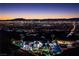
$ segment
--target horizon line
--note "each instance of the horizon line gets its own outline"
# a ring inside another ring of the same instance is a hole
[[[0,21],[3,20],[1,21],[10,20],[21,19],[25,19],[25,20],[29,19],[30,20],[34,20],[35,19],[36,21],[36,18],[31,19],[29,18],[22,18],[18,17],[20,18],[16,18],[6,19],[0,19]],[[79,17],[72,17],[70,18],[41,18],[43,19],[39,18],[41,19],[38,18],[37,20],[41,20],[48,19],[72,19],[76,18],[74,19],[78,18],[79,18]]]

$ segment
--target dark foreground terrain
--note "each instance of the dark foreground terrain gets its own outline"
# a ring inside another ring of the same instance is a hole
[[[79,47],[75,47],[77,48],[73,48],[65,51],[59,55],[57,56],[79,56]]]

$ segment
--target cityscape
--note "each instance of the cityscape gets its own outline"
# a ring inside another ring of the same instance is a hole
[[[1,12],[0,17],[0,56],[79,56],[79,7],[78,9],[79,5],[77,2],[76,4],[74,3],[44,3],[46,4],[42,3],[35,3],[37,4],[33,3],[0,3],[0,9],[1,7],[0,14]]]

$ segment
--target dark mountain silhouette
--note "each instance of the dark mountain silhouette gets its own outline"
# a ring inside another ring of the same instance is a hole
[[[30,20],[35,21],[39,20],[42,21],[79,21],[79,18],[74,18],[64,19],[66,18],[60,19],[30,19],[18,18],[14,18],[16,19],[7,20],[9,19],[5,20],[0,20],[1,21],[26,21]]]
[[[34,21],[38,20],[43,21],[47,20],[48,21],[79,21],[79,18],[74,18],[64,19],[66,18],[62,19],[27,19],[21,18],[12,19],[15,21],[25,21],[30,20]]]
[[[79,18],[71,18],[67,19],[63,18],[64,19],[44,19],[42,20],[54,21],[79,21]]]
[[[79,21],[79,18],[70,18],[72,19],[68,19],[66,20],[78,21]]]
[[[16,18],[11,20],[15,21],[25,21],[27,19],[21,18]]]

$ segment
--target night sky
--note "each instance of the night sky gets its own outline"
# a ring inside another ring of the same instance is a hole
[[[5,3],[7,4],[3,3],[5,4],[1,3],[3,4],[0,3],[0,19],[5,19],[16,18],[20,18],[33,19],[37,19],[52,18],[76,18],[77,17],[78,19],[79,15],[79,4],[77,3],[62,3],[64,4],[60,3],[15,3],[17,4],[11,3]]]

